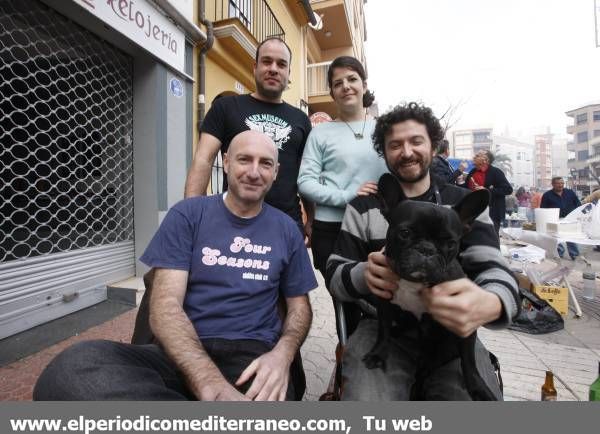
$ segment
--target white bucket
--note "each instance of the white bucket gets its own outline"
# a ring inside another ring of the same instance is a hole
[[[536,232],[545,233],[547,232],[546,227],[546,223],[555,223],[559,221],[560,208],[536,208],[535,212]]]

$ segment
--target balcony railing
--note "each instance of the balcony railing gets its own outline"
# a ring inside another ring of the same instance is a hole
[[[600,162],[600,152],[596,153],[595,153],[588,157],[589,158],[585,161],[589,164],[596,163]]]
[[[312,64],[309,64],[307,68],[308,96],[320,96],[329,94],[329,88],[327,78],[327,73],[329,66],[332,62],[328,61],[329,62],[324,62]]]
[[[215,0],[214,11],[214,16],[208,18],[215,22],[236,17],[248,30],[259,43],[269,37],[275,36],[285,40],[285,33],[281,25],[273,12],[265,0]]]

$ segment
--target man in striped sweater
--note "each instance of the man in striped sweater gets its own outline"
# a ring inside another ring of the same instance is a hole
[[[372,313],[366,312],[348,341],[343,358],[343,400],[408,400],[414,397],[431,400],[470,400],[462,375],[459,357],[450,356],[442,347],[433,348],[425,342],[423,323],[399,319],[394,328],[385,370],[366,368],[361,358],[372,349],[377,337],[377,322]],[[506,327],[518,311],[518,286],[499,250],[499,241],[487,209],[475,221],[470,232],[463,237],[458,258],[468,278],[450,281],[422,290],[422,299],[432,318],[459,336],[466,337],[482,326],[494,329]],[[377,195],[358,197],[348,204],[336,246],[327,263],[328,286],[336,299],[343,301],[359,301],[375,296],[390,300],[397,289],[399,277],[390,269],[383,252],[388,224],[381,213],[382,202]],[[442,205],[453,205],[469,192],[430,176],[429,170],[436,146],[444,138],[444,131],[430,109],[416,103],[410,103],[395,108],[378,119],[373,136],[375,150],[384,157],[389,170],[397,177],[404,196],[412,200],[428,201]],[[502,396],[488,352],[478,339],[475,350],[478,372],[499,400]],[[413,388],[417,375],[417,366],[428,372],[415,396]]]

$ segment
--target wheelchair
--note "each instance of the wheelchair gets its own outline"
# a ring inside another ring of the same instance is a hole
[[[342,359],[345,347],[349,336],[353,330],[357,327],[358,323],[352,323],[348,324],[347,316],[345,310],[344,304],[339,301],[334,299],[334,304],[336,316],[336,325],[339,341],[335,351],[335,365],[326,390],[320,397],[318,401],[340,401],[343,393]],[[492,365],[494,369],[498,383],[501,392],[503,392],[503,382],[501,373],[499,360],[492,352],[488,351]],[[361,304],[361,309],[369,315],[376,317],[376,312],[374,307],[366,303]],[[415,389],[410,400],[421,400],[417,390]]]

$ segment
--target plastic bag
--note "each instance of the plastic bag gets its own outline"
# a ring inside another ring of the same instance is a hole
[[[583,204],[574,210],[565,217],[565,220],[577,220],[581,222],[583,232],[591,239],[600,239],[600,201],[595,200],[591,202]]]
[[[595,239],[600,239],[600,206],[597,200],[591,204],[594,206],[591,212],[591,223],[589,227],[587,233],[590,238]]]
[[[560,330],[564,328],[564,321],[561,315],[548,303],[544,300],[540,298],[535,294],[523,288],[519,288],[522,301],[521,309],[519,314],[508,328],[513,330],[531,334],[542,334],[549,333]]]

